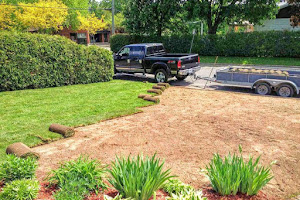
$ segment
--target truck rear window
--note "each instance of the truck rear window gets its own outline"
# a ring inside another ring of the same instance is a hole
[[[165,53],[165,50],[163,46],[161,45],[157,46],[149,47],[147,49],[147,55],[159,54],[164,53]]]

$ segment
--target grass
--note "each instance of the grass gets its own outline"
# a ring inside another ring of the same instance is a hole
[[[110,82],[90,84],[86,85],[77,85],[53,88],[4,92],[0,92],[0,160],[5,159],[5,150],[8,145],[15,142],[22,142],[30,146],[33,146],[44,142],[41,140],[58,139],[62,137],[58,134],[47,131],[51,123],[57,123],[69,126],[76,126],[92,124],[102,120],[135,113],[139,112],[138,108],[154,104],[137,98],[138,94],[144,93],[153,86],[149,83],[135,82],[129,81],[115,80]]]
[[[264,57],[218,57],[217,63],[232,64],[240,64],[244,65],[248,64],[259,65],[274,65],[293,66],[300,66],[300,58],[282,58],[276,57],[272,58]],[[215,63],[216,57],[214,56],[201,56],[201,63]]]

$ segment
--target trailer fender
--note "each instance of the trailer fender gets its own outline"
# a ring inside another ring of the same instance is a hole
[[[254,89],[257,84],[261,82],[263,82],[267,83],[274,88],[276,88],[280,86],[282,84],[288,84],[292,86],[297,94],[299,94],[299,89],[295,83],[291,81],[287,80],[271,79],[260,79],[253,83],[253,84],[251,88]]]

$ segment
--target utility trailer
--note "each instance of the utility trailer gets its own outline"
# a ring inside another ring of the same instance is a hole
[[[300,70],[285,70],[265,69],[247,68],[243,68],[229,67],[224,69],[218,70],[215,75],[215,82],[230,86],[243,87],[254,89],[257,94],[263,95],[267,95],[274,91],[280,96],[285,97],[291,97],[296,94],[298,95],[300,91]]]

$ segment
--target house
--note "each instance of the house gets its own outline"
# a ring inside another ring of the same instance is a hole
[[[290,22],[291,14],[291,5],[290,5],[286,2],[288,1],[282,0],[281,1],[278,5],[279,5],[279,11],[277,15],[276,14],[276,19],[265,20],[262,25],[255,25],[254,27],[254,31],[272,31],[270,30],[279,31],[300,31],[300,27],[296,27],[294,28],[292,27]]]
[[[90,42],[90,36],[88,31],[87,30],[83,30],[73,31],[70,27],[68,28],[64,27],[58,34],[62,36],[66,37],[79,44],[84,44],[88,45]]]

